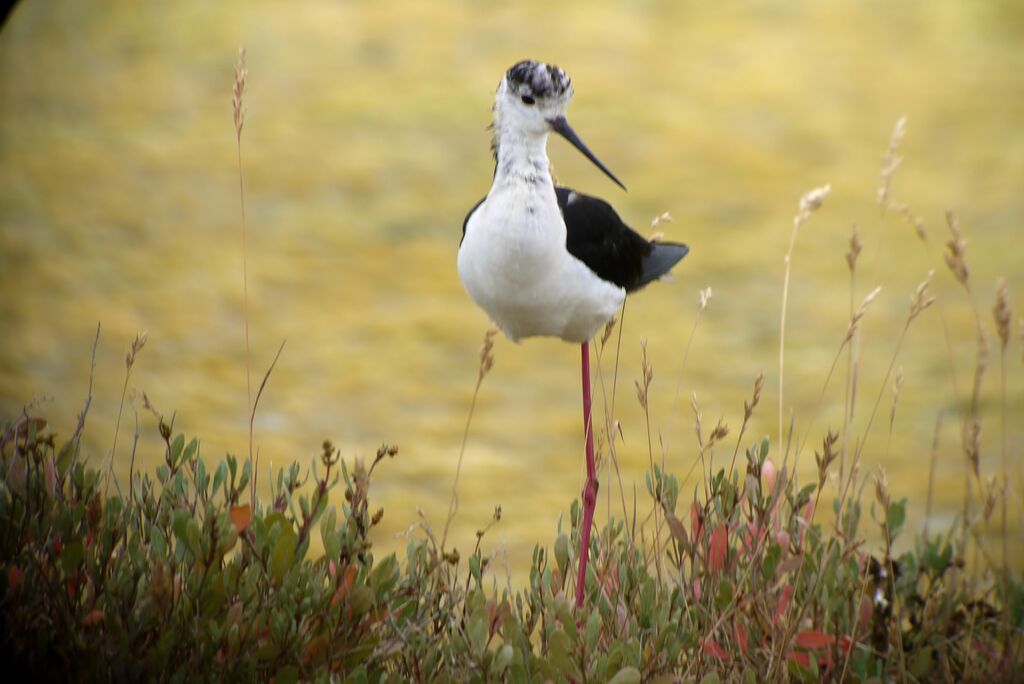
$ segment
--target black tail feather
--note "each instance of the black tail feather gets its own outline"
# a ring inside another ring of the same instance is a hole
[[[689,253],[689,246],[680,243],[654,242],[650,253],[643,259],[641,276],[639,282],[630,291],[637,290],[669,273],[672,268]]]

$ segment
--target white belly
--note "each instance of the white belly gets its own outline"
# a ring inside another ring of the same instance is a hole
[[[532,185],[493,192],[470,218],[458,256],[459,276],[468,294],[513,341],[533,336],[551,336],[578,343],[587,341],[618,312],[625,297],[623,289],[600,278],[566,250],[565,226],[552,187]]]

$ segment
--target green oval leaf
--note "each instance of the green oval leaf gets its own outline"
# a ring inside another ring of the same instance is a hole
[[[638,684],[641,680],[641,673],[636,667],[628,666],[619,670],[611,680],[609,680],[609,684]]]

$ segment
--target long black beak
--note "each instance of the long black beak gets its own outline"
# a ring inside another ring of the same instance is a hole
[[[611,179],[624,190],[626,190],[625,186],[588,148],[582,141],[570,126],[567,120],[564,116],[559,116],[549,120],[553,130],[562,136],[567,140]]]

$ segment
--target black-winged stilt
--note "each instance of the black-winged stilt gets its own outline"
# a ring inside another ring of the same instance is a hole
[[[553,184],[545,145],[550,132],[558,132],[624,190],[624,186],[584,144],[569,125],[564,114],[574,91],[569,77],[557,67],[527,59],[508,69],[498,88],[494,108],[492,147],[496,164],[491,191],[466,216],[458,258],[458,274],[469,295],[513,342],[532,336],[550,336],[581,344],[583,401],[587,478],[583,494],[584,511],[575,604],[583,605],[590,535],[597,492],[591,418],[591,397],[588,341],[618,312],[626,295],[667,274],[688,252],[687,245],[649,241],[625,225],[609,203]]]

